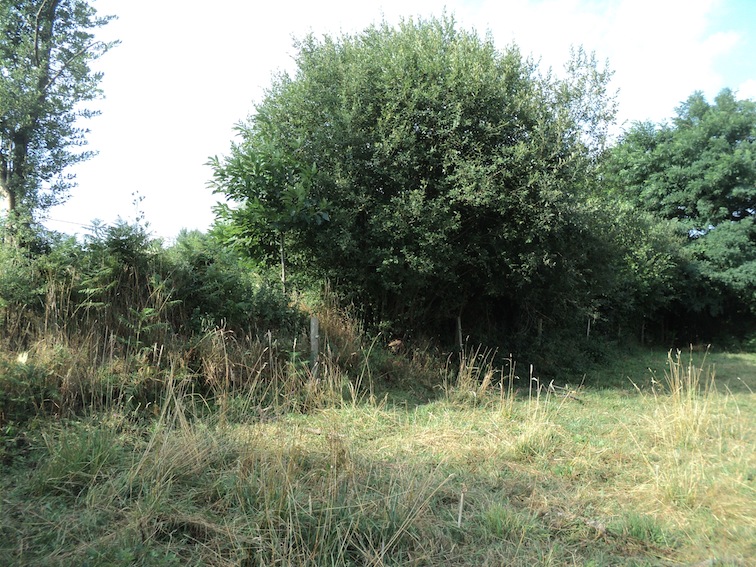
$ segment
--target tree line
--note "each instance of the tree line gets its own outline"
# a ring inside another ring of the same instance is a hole
[[[279,74],[252,115],[238,126],[238,136],[227,156],[212,159],[214,189],[228,199],[218,207],[218,230],[222,237],[254,257],[289,263],[291,273],[334,281],[347,298],[363,308],[365,318],[396,333],[431,332],[448,337],[456,319],[470,335],[519,346],[592,333],[666,343],[711,340],[716,333],[745,334],[753,331],[756,284],[756,203],[755,104],[724,89],[711,105],[698,91],[685,101],[668,124],[635,123],[612,145],[606,143],[616,108],[608,69],[582,50],[575,50],[563,74],[542,69],[513,46],[497,50],[492,40],[458,28],[450,17],[371,26],[358,35],[304,39],[297,43],[296,74]]]
[[[603,341],[640,341],[671,345],[719,338],[752,339],[756,328],[756,104],[724,89],[711,103],[697,91],[665,123],[635,123],[614,142],[607,141],[617,110],[609,68],[581,49],[574,50],[562,73],[544,69],[513,45],[499,50],[492,40],[459,28],[452,17],[375,24],[354,35],[306,37],[296,43],[296,73],[277,75],[251,115],[237,125],[237,135],[226,155],[211,158],[213,190],[223,197],[210,237],[254,263],[278,271],[284,294],[329,282],[345,301],[355,305],[367,325],[389,337],[424,337],[451,344],[460,331],[472,341],[491,343],[511,352],[540,352],[557,358],[569,346],[588,352]],[[105,23],[84,1],[60,0],[56,2],[2,2],[2,53],[2,189],[12,205],[8,220],[20,211],[41,212],[63,186],[50,181],[83,155],[71,152],[84,138],[74,126],[72,110],[96,95],[98,78],[86,64],[112,46],[92,43],[91,30]],[[48,60],[31,84],[20,78],[38,63],[36,42],[49,39]],[[23,159],[17,158],[21,138],[28,141]],[[41,34],[47,24],[61,33]]]

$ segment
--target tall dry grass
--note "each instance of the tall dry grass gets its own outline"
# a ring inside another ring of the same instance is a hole
[[[667,353],[667,368],[662,381],[652,378],[650,392],[638,390],[646,411],[642,412],[633,426],[625,425],[625,430],[634,443],[638,457],[645,467],[645,471],[632,491],[660,507],[669,518],[683,518],[690,513],[713,514],[716,523],[750,524],[756,530],[756,519],[745,520],[749,515],[743,500],[743,492],[747,487],[743,480],[752,462],[750,434],[741,414],[738,400],[727,390],[721,392],[716,386],[715,367],[707,362],[708,354],[698,355],[692,351],[686,355],[679,351]]]
[[[712,405],[717,397],[715,381],[716,371],[714,367],[707,364],[707,351],[699,362],[694,361],[692,349],[686,361],[680,350],[675,352],[669,351],[663,383],[653,382],[653,393],[657,406],[657,414],[655,418],[659,426],[658,430],[663,442],[671,446],[677,445],[694,446],[706,432],[712,420]]]

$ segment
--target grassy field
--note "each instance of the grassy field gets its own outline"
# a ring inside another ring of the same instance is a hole
[[[400,396],[377,398],[364,388],[360,392],[327,373],[309,386],[323,393],[318,404],[296,411],[277,411],[238,391],[220,397],[211,405],[189,391],[178,377],[167,377],[163,399],[148,412],[134,412],[121,405],[92,409],[69,419],[41,417],[19,427],[5,426],[0,486],[0,565],[493,565],[730,565],[755,565],[756,550],[756,354],[637,352],[596,372],[587,382],[611,387],[549,385],[509,368],[501,377],[484,357],[471,353],[457,371],[448,373],[434,401],[420,401]]]

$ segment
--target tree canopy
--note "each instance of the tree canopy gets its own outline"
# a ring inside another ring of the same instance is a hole
[[[737,100],[733,92],[726,88],[715,99],[714,104],[708,103],[701,92],[694,93],[677,110],[677,116],[669,123],[658,125],[650,123],[636,123],[625,135],[613,152],[611,181],[618,191],[640,207],[664,218],[684,221],[685,226],[696,232],[704,232],[723,222],[750,219],[756,212],[756,102],[749,100]]]
[[[312,171],[306,187],[287,181],[282,186],[300,186],[303,201],[317,204],[326,215],[319,224],[293,214],[288,225],[289,247],[305,260],[297,268],[333,280],[364,307],[373,321],[391,321],[406,329],[464,315],[477,320],[501,318],[503,324],[525,330],[538,318],[550,320],[589,311],[595,296],[593,273],[600,270],[603,242],[585,228],[591,221],[581,196],[590,192],[607,125],[613,117],[614,103],[606,88],[610,74],[581,49],[575,52],[563,78],[541,70],[513,45],[499,51],[490,39],[459,29],[450,18],[375,25],[354,36],[316,38],[310,35],[297,43],[297,74],[278,76],[250,118],[239,126],[240,139],[226,158],[214,160],[214,187],[233,201],[223,218],[250,241],[260,237],[260,225],[241,221],[254,216],[262,203],[274,203],[268,180],[238,168],[238,163],[258,160],[260,155],[285,155],[289,172]]]
[[[99,85],[101,74],[92,71],[90,64],[115,44],[95,40],[93,32],[111,19],[97,16],[95,9],[86,0],[0,0],[0,193],[6,198],[8,214],[13,215],[23,210],[27,213],[47,208],[59,201],[71,185],[72,179],[63,173],[67,167],[92,155],[77,149],[85,143],[85,132],[76,120],[94,114],[81,105],[100,95]]]
[[[693,93],[680,107],[671,122],[662,124],[640,123],[633,125],[613,150],[606,166],[605,182],[610,190],[642,211],[648,212],[662,222],[671,222],[687,239],[684,284],[685,293],[676,298],[682,302],[677,311],[677,318],[686,318],[693,314],[705,325],[712,325],[710,318],[700,319],[702,314],[732,322],[756,315],[756,160],[756,101],[738,100],[732,90],[726,89],[718,94],[711,105],[700,92]]]

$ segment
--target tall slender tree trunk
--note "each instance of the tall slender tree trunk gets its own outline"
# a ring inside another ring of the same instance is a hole
[[[0,204],[0,211],[4,210],[5,214],[9,216],[14,212],[17,206],[17,198],[16,193],[13,188],[13,182],[15,154],[12,142],[8,140],[2,140],[3,146],[8,146],[0,148],[0,197],[6,202]]]
[[[20,203],[25,196],[27,179],[29,175],[28,166],[29,149],[34,131],[38,129],[41,117],[44,113],[48,98],[48,91],[53,81],[51,67],[55,28],[56,14],[61,0],[49,0],[42,3],[36,12],[33,24],[34,39],[33,44],[33,51],[29,54],[32,65],[31,74],[36,76],[36,95],[31,105],[27,108],[28,114],[26,118],[3,142],[7,147],[2,148],[2,163],[0,167],[0,189],[5,196],[8,218],[14,217]]]
[[[16,209],[17,205],[15,192],[10,189],[6,176],[3,171],[2,179],[0,179],[0,196],[2,196],[5,202],[0,207],[0,209],[4,210],[6,215],[8,215]]]
[[[16,233],[15,222],[15,212],[17,208],[17,197],[16,192],[12,189],[5,161],[2,162],[2,172],[0,172],[0,217],[4,217],[4,229],[0,238],[0,242],[9,245],[15,245],[16,240],[14,237]]]
[[[280,237],[280,252],[281,272],[281,276],[282,290],[284,295],[286,295],[286,274],[285,251],[285,247],[284,234],[285,233],[281,232]]]

